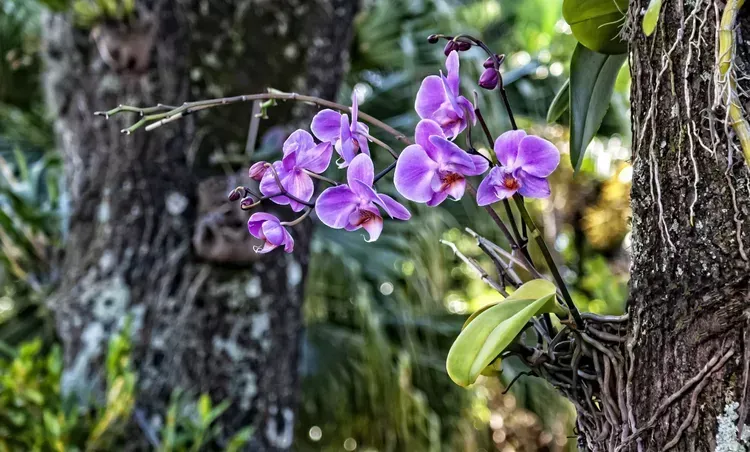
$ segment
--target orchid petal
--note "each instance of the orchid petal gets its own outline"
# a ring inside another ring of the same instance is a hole
[[[453,169],[462,174],[475,171],[475,167],[474,162],[470,155],[464,151],[454,143],[440,136],[432,136],[429,140],[434,145],[438,152],[436,161],[440,164],[447,164],[451,165]]]
[[[423,148],[429,158],[437,162],[437,150],[429,139],[432,136],[437,136],[444,137],[443,129],[441,127],[438,123],[430,119],[422,119],[417,125],[415,131],[415,142]]]
[[[282,160],[282,166],[284,171],[287,172],[293,171],[297,165],[297,159],[298,153],[296,151],[285,154]],[[281,177],[281,174],[278,175]]]
[[[283,228],[284,236],[284,242],[283,240],[284,247],[284,252],[289,253],[293,252],[294,248],[294,242],[293,238],[286,228]]]
[[[397,160],[394,177],[394,183],[396,188],[401,195],[407,199],[417,202],[426,202],[433,196],[433,191],[430,185],[432,179],[436,172],[438,165],[428,157],[428,155],[422,147],[418,145],[410,145],[404,149]]]
[[[340,146],[340,154],[344,162],[338,164],[338,168],[346,168],[351,162],[357,154],[356,153],[355,140],[351,137],[344,140],[339,141]]]
[[[447,107],[443,107],[437,110],[432,116],[432,117],[440,126],[446,138],[453,139],[465,129],[466,123],[457,113],[454,109],[449,106]]]
[[[374,168],[372,160],[368,155],[363,154],[359,154],[351,160],[349,167],[347,170],[347,180],[350,186],[354,185],[353,181],[358,180],[371,187],[374,180]]]
[[[332,156],[333,148],[330,142],[321,142],[321,143],[298,154],[297,161],[297,167],[306,169],[315,173],[322,173],[328,168]]]
[[[285,196],[279,194],[282,192],[272,170],[268,169],[265,173],[260,183],[259,188],[261,192],[264,196],[269,196],[271,201],[280,205],[288,205],[290,200]],[[276,170],[283,187],[283,180],[289,173],[285,170],[280,162],[274,162],[272,167]]]
[[[282,185],[288,193],[303,201],[308,201],[311,199],[314,192],[314,182],[310,176],[300,171],[296,171],[289,174],[286,178],[282,179]],[[298,212],[304,209],[305,205],[290,198],[289,204],[293,211]]]
[[[446,78],[448,86],[454,96],[457,96],[459,91],[459,84],[460,80],[459,75],[459,58],[458,54],[454,49],[448,56],[446,60],[446,68],[448,74]]]
[[[445,91],[443,87],[441,77],[432,75],[427,77],[423,80],[415,100],[415,109],[421,119],[432,118],[434,114],[441,106],[443,102],[447,101]]]
[[[355,211],[359,203],[359,199],[351,189],[346,185],[340,185],[326,189],[317,200],[315,209],[318,217],[324,224],[332,228],[337,229],[343,228],[349,223],[348,219],[350,214]]]
[[[427,202],[427,206],[434,207],[440,204],[447,199],[448,195],[448,193],[444,191],[439,191],[441,192],[436,192],[434,193],[432,198]]]
[[[480,155],[470,155],[470,156],[474,163],[475,170],[470,172],[465,172],[464,175],[467,176],[471,176],[480,175],[486,172],[489,168],[489,161],[484,157]]]
[[[367,242],[373,242],[377,240],[381,234],[383,227],[383,221],[382,217],[378,216],[371,217],[361,225],[369,234],[369,239],[366,239]]]
[[[518,191],[522,196],[532,198],[546,198],[550,196],[551,192],[549,183],[545,178],[532,175],[527,173],[523,170],[517,170],[517,178],[521,185]]]
[[[453,110],[457,113],[458,117],[463,118],[464,115],[462,111],[458,102],[458,90],[453,90],[451,86],[451,82],[449,82],[448,78],[443,75],[441,70],[440,74],[443,87],[446,97],[450,104]]]
[[[272,251],[278,247],[278,246],[271,243],[267,241],[265,241],[263,247],[259,249],[255,248],[256,253],[260,254],[264,254],[269,252]]]
[[[298,129],[289,136],[285,141],[283,145],[283,155],[286,156],[291,153],[300,152],[311,148],[315,146],[314,138],[306,130]]]
[[[265,221],[262,226],[262,231],[266,241],[274,245],[278,246],[284,243],[284,228],[277,222],[269,221]]]
[[[474,111],[475,107],[468,99],[463,96],[459,96],[457,101],[462,112],[467,113],[463,117],[466,119],[471,120],[472,124],[476,124],[477,119]]]
[[[495,140],[494,149],[497,157],[500,163],[511,170],[517,168],[516,161],[520,143],[527,135],[525,131],[519,130],[505,132]]]
[[[369,202],[378,202],[379,196],[377,192],[370,186],[359,180],[351,180],[350,188],[359,198],[361,200],[365,200]]]
[[[410,212],[400,203],[390,196],[385,194],[379,194],[380,199],[383,201],[384,210],[390,213],[390,217],[401,220],[407,220],[411,218]]]
[[[311,127],[312,132],[319,140],[334,143],[339,139],[340,131],[340,122],[341,114],[331,109],[324,109],[315,115],[312,120]]]
[[[539,177],[547,177],[556,169],[560,161],[560,154],[556,147],[550,142],[542,138],[532,135],[528,135],[520,141],[518,152],[515,163],[515,168],[521,168],[528,174]]]
[[[248,229],[250,234],[255,237],[260,239],[264,239],[264,236],[262,234],[262,225],[266,222],[274,222],[279,223],[279,219],[273,215],[265,212],[257,212],[252,215],[248,221]]]
[[[461,199],[465,191],[466,185],[466,179],[462,177],[455,180],[448,185],[443,191],[457,201]]]

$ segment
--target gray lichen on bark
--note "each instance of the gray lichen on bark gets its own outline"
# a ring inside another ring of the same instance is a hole
[[[242,426],[256,427],[251,450],[288,449],[298,397],[297,360],[301,329],[302,282],[306,271],[310,223],[295,229],[295,254],[288,256],[273,255],[263,261],[223,254],[209,240],[225,240],[237,247],[250,246],[242,219],[224,206],[227,180],[207,163],[217,149],[226,154],[243,149],[250,117],[250,105],[200,115],[150,133],[119,134],[130,118],[96,119],[91,113],[120,104],[151,105],[232,93],[260,92],[269,86],[314,92],[325,98],[333,98],[343,75],[356,1],[139,0],[138,6],[154,24],[154,39],[119,43],[151,47],[127,50],[148,56],[148,64],[119,62],[117,35],[129,35],[123,24],[100,23],[96,42],[87,31],[74,27],[68,14],[49,15],[45,19],[46,90],[64,160],[71,208],[62,282],[50,304],[56,314],[58,331],[65,347],[65,388],[102,390],[102,362],[108,338],[121,328],[125,317],[133,318],[134,359],[138,373],[138,399],[135,407],[158,424],[173,388],[210,393],[213,399],[233,401],[224,423],[225,438]],[[310,107],[294,111],[289,104],[273,109],[272,123],[292,123],[311,113]],[[106,35],[108,56],[102,56],[101,37]],[[196,228],[206,226],[206,233],[196,242]],[[227,231],[235,227],[243,232],[240,236]],[[218,183],[200,184],[211,177]],[[216,190],[197,191],[212,185]]]

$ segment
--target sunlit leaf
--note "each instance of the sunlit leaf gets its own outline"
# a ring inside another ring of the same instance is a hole
[[[497,358],[499,354],[507,348],[532,317],[540,313],[561,312],[555,300],[556,288],[552,283],[546,280],[538,279],[526,283],[503,301],[483,311],[469,322],[453,344],[448,354],[446,368],[451,379],[460,386],[467,386],[475,382],[480,373]]]
[[[569,93],[570,80],[567,80],[557,93],[548,110],[547,117],[547,123],[553,123],[559,119],[562,114],[569,109],[570,98]]]
[[[644,32],[648,37],[652,34],[658,22],[658,20],[662,2],[661,0],[650,0],[649,6],[647,8],[643,20],[643,28]]]
[[[628,5],[627,0],[563,0],[563,15],[566,21],[570,26],[573,34],[580,43],[592,50],[607,54],[615,54],[626,53],[628,43],[620,38],[620,27],[624,21]]]
[[[595,52],[579,44],[576,48],[571,59],[570,76],[570,150],[571,162],[576,171],[580,168],[586,148],[598,130],[609,106],[615,82],[619,71],[626,59],[626,55],[607,55]]]

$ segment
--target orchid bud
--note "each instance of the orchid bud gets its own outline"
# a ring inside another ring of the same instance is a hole
[[[478,83],[480,87],[490,90],[493,90],[497,86],[499,78],[498,72],[493,68],[485,69],[480,78]]]
[[[439,39],[438,35],[434,34],[433,34],[429,36],[428,37],[427,39],[428,43],[433,44],[437,43],[439,40]]]
[[[505,59],[505,55],[503,54],[497,55],[499,54],[495,54],[495,55],[496,56],[487,58],[483,64],[484,69],[485,68],[494,68],[496,58],[499,62],[499,65],[501,65]]]
[[[461,41],[457,41],[449,40],[444,49],[444,53],[447,57],[453,51],[461,52],[462,51],[468,51],[471,47],[471,43]]]
[[[249,170],[249,177],[254,180],[259,181],[262,179],[267,169],[266,162],[261,161],[252,165]]]
[[[244,188],[242,187],[238,187],[234,189],[229,193],[228,198],[230,202],[235,202],[237,201],[243,196],[244,192]]]
[[[243,210],[249,210],[256,206],[257,201],[256,201],[251,197],[246,197],[241,200],[240,204],[240,208]]]

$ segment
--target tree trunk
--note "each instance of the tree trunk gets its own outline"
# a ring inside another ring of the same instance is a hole
[[[641,434],[631,438],[621,450],[663,450],[708,451],[717,449],[717,417],[735,402],[739,404],[739,418],[730,422],[741,425],[748,421],[748,367],[750,363],[750,277],[748,259],[750,252],[750,174],[726,115],[726,85],[718,73],[718,28],[726,2],[718,0],[665,0],[656,31],[648,38],[641,29],[642,14],[649,0],[632,0],[630,6],[633,143],[633,233],[630,311],[634,365],[631,371],[631,414]],[[740,37],[750,37],[750,12],[746,6],[739,16],[735,33],[740,36],[734,67],[739,74],[747,74],[750,69],[747,46]],[[718,442],[724,447],[732,446],[727,440],[735,434],[731,430],[728,437]],[[678,396],[670,403],[666,400],[673,394]]]
[[[65,352],[64,389],[78,393],[103,389],[103,357],[108,339],[131,317],[138,382],[137,411],[150,421],[159,423],[174,388],[210,393],[214,401],[229,400],[232,404],[225,418],[224,438],[248,424],[255,428],[251,450],[273,450],[290,448],[298,394],[297,363],[301,329],[302,284],[307,267],[310,223],[295,230],[295,252],[288,256],[279,251],[257,260],[244,224],[247,216],[226,204],[226,195],[233,186],[250,183],[244,176],[216,176],[205,163],[218,153],[240,155],[245,146],[252,106],[227,107],[147,132],[140,130],[126,137],[119,130],[138,120],[136,116],[102,119],[92,113],[121,104],[144,106],[234,94],[260,92],[269,87],[313,93],[325,98],[333,98],[342,79],[356,4],[347,0],[204,1],[188,0],[138,0],[135,15],[125,22],[103,21],[88,31],[73,26],[70,14],[51,14],[46,20],[47,92],[64,158],[70,211],[61,285],[52,302]],[[309,107],[285,105],[271,109],[272,123],[287,124],[311,115]]]

